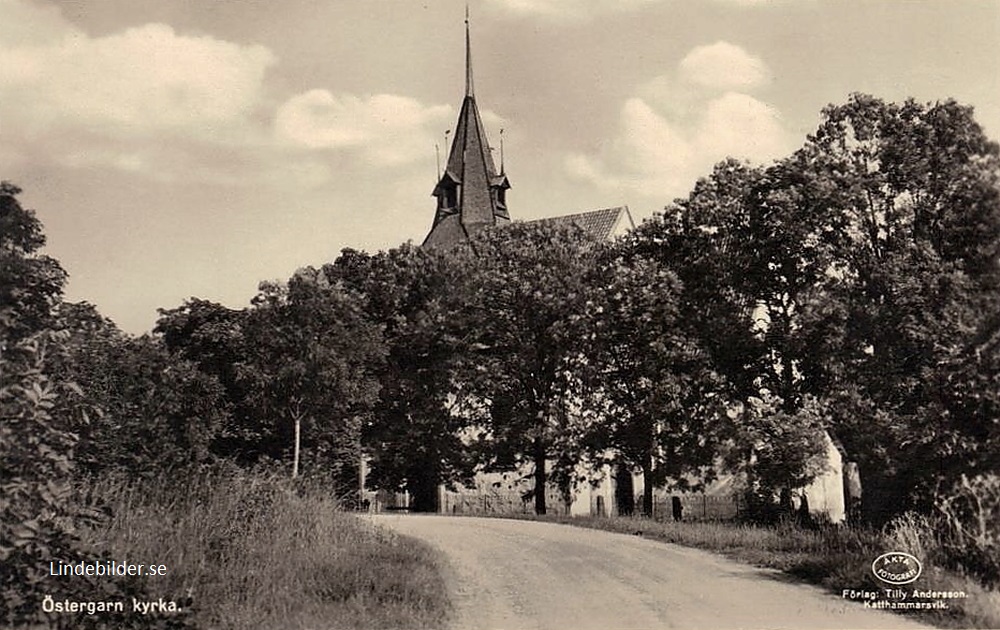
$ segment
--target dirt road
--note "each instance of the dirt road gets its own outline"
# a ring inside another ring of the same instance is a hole
[[[456,608],[455,630],[488,629],[523,630],[534,629],[787,628],[923,628],[899,616],[865,608],[810,586],[790,583],[777,573],[745,566],[705,552],[631,536],[538,522],[462,517],[401,515],[373,515],[378,524],[423,540],[444,551],[450,563],[449,583]]]

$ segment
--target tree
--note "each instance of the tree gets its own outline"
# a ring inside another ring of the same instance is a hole
[[[245,332],[248,310],[236,310],[205,300],[192,298],[176,309],[160,309],[160,315],[153,333],[159,336],[166,347],[179,359],[197,364],[199,370],[217,379],[224,391],[227,412],[211,446],[213,453],[217,456],[229,458],[243,464],[251,464],[260,457],[260,436],[266,431],[261,423],[267,423],[251,399],[247,381],[239,378],[240,367],[248,361],[248,345]]]
[[[508,469],[530,461],[534,466],[534,508],[539,515],[546,512],[547,461],[551,460],[568,466],[575,458],[561,456],[556,450],[561,432],[570,416],[573,399],[574,370],[581,365],[580,330],[589,290],[585,279],[600,246],[581,230],[547,223],[523,223],[485,230],[470,242],[463,268],[471,271],[473,290],[467,307],[469,334],[476,350],[464,359],[459,384],[490,413],[485,414],[485,437],[494,454],[489,466]]]
[[[17,198],[22,189],[4,180],[0,185],[0,326],[4,327],[5,341],[12,344],[35,332],[51,327],[53,322],[54,309],[61,299],[67,275],[56,259],[38,253],[46,241],[41,224],[32,210],[23,208]]]
[[[5,566],[0,583],[0,619],[6,624],[40,621],[38,602],[45,591],[40,568],[50,561],[79,558],[82,546],[74,530],[79,520],[70,499],[74,452],[79,439],[77,431],[86,419],[82,392],[76,383],[51,376],[53,364],[65,350],[66,334],[51,328],[67,275],[55,260],[37,253],[45,242],[41,224],[32,211],[23,209],[16,197],[22,190],[4,181],[0,185],[0,376],[0,494],[0,520],[4,530],[0,540],[0,560]]]
[[[418,511],[436,511],[439,484],[471,479],[473,463],[469,440],[463,439],[469,418],[457,412],[454,377],[458,357],[464,350],[461,315],[466,279],[447,251],[403,246],[373,255],[346,249],[335,262],[323,268],[330,282],[339,282],[361,297],[368,320],[382,327],[387,350],[385,360],[376,367],[380,393],[363,436],[366,453],[370,456],[371,470],[370,479],[374,487],[408,489],[412,498],[411,507]]]
[[[611,250],[596,264],[593,284],[597,289],[588,311],[587,365],[583,370],[591,382],[590,404],[601,411],[601,419],[592,426],[587,441],[596,456],[610,449],[632,469],[641,468],[644,478],[643,513],[653,514],[653,489],[669,479],[684,487],[689,473],[709,474],[721,439],[725,394],[721,380],[713,372],[706,353],[691,332],[691,325],[680,318],[679,299],[683,289],[674,273],[640,256],[621,257],[621,251]]]
[[[249,399],[264,419],[259,444],[262,454],[281,460],[291,451],[293,475],[297,473],[301,450],[304,469],[330,475],[342,491],[353,489],[360,457],[360,429],[378,395],[378,384],[374,375],[375,365],[385,357],[379,327],[366,320],[359,302],[337,285],[328,284],[325,275],[309,267],[298,271],[287,284],[263,283],[247,317],[244,333],[247,343],[247,358],[239,367],[238,379],[245,383]]]
[[[754,326],[756,299],[752,277],[746,272],[750,267],[753,246],[749,230],[753,185],[761,178],[761,171],[733,160],[727,160],[717,165],[709,176],[699,180],[688,198],[679,200],[629,233],[619,246],[626,263],[632,256],[651,261],[675,274],[682,290],[676,295],[677,318],[688,326],[690,333],[707,354],[713,367],[727,382],[730,397],[743,400],[759,393],[762,371],[766,370],[766,350],[761,336]]]
[[[820,318],[836,312],[840,333],[818,353],[834,376],[827,388],[837,420],[837,433],[850,451],[857,454],[866,486],[866,510],[879,520],[908,507],[929,509],[935,486],[972,467],[985,466],[989,459],[973,438],[997,421],[986,413],[965,415],[962,423],[941,422],[943,410],[948,408],[948,388],[940,386],[954,377],[955,358],[1000,307],[1000,154],[975,121],[971,109],[950,101],[923,105],[910,100],[896,105],[866,95],[853,95],[847,104],[825,108],[821,125],[790,161],[807,179],[813,208],[823,208],[833,260],[825,281],[828,303],[821,306]]]
[[[80,330],[104,328],[108,323],[90,307],[61,303],[62,286],[66,276],[56,260],[37,254],[45,240],[42,227],[31,211],[23,210],[15,197],[21,191],[11,184],[0,184],[0,396],[0,515],[0,560],[5,568],[0,575],[0,625],[12,626],[48,624],[52,620],[39,605],[44,597],[84,602],[100,591],[109,599],[148,598],[142,587],[112,579],[82,576],[73,580],[53,582],[46,572],[50,562],[72,563],[96,559],[108,560],[99,550],[89,549],[81,540],[80,529],[100,521],[104,513],[82,507],[73,486],[79,479],[78,454],[91,447],[86,435],[101,418],[94,396],[75,381],[73,367],[80,356]],[[142,623],[138,618],[114,615],[73,617],[79,627],[132,627]],[[178,628],[190,625],[183,619],[170,620]]]
[[[119,470],[138,476],[150,476],[206,463],[210,458],[210,447],[228,412],[222,388],[214,377],[200,371],[189,361],[170,354],[160,340],[145,336],[134,338],[124,334],[88,304],[64,304],[59,308],[59,325],[68,335],[66,355],[56,371],[79,384],[85,391],[92,410],[88,423],[80,429],[81,440],[77,455],[78,466],[89,472],[98,473]]]
[[[697,348],[704,363],[687,378],[692,395],[686,405],[695,412],[711,392],[717,397],[713,405],[729,405],[726,415],[716,409],[715,420],[701,430],[712,430],[711,439],[731,470],[745,472],[749,499],[766,498],[765,504],[778,489],[803,486],[819,471],[815,461],[823,449],[821,421],[812,415],[800,413],[802,404],[816,382],[806,365],[823,365],[809,355],[828,333],[822,326],[804,327],[802,311],[820,295],[818,278],[822,276],[825,249],[815,237],[816,218],[800,218],[801,181],[786,167],[752,168],[730,159],[717,165],[709,176],[698,181],[692,193],[634,231],[621,245],[624,261],[652,260],[681,279],[674,296],[678,334],[686,335],[688,347]]]

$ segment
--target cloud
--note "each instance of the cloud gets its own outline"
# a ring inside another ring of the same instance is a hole
[[[637,10],[645,6],[664,3],[665,0],[490,0],[490,4],[508,13],[519,16],[527,16],[575,20],[586,20],[611,13],[623,13]],[[753,7],[771,4],[778,0],[715,0],[716,3],[734,5],[741,7]]]
[[[722,42],[692,50],[679,64],[674,76],[666,75],[653,79],[639,89],[639,94],[626,99],[620,110],[617,134],[611,143],[594,154],[573,153],[565,157],[564,168],[569,175],[604,190],[636,195],[662,204],[686,193],[698,178],[708,173],[713,164],[729,156],[763,164],[788,153],[794,148],[793,136],[783,127],[781,114],[772,106],[750,95],[727,87],[754,87],[762,82],[767,68],[762,62],[734,45]],[[691,75],[702,79],[696,87],[691,84]],[[725,58],[733,62],[728,71],[723,64]]]
[[[264,73],[277,59],[263,46],[243,46],[205,36],[183,36],[163,24],[148,24],[104,37],[92,38],[66,23],[58,36],[50,12],[39,10],[37,16],[50,32],[47,42],[9,45],[0,42],[0,87],[6,108],[10,108],[19,124],[47,128],[83,127],[125,137],[166,130],[205,133],[215,128],[242,122],[260,102]]]
[[[535,16],[551,18],[564,18],[576,20],[591,18],[602,14],[631,11],[649,4],[654,4],[663,0],[491,0],[491,4],[511,14],[523,16]]]
[[[363,97],[315,88],[287,99],[267,93],[265,77],[279,61],[267,47],[232,42],[205,35],[183,34],[164,24],[144,24],[98,37],[89,35],[69,22],[56,8],[15,0],[0,0],[0,113],[4,142],[0,155],[4,164],[57,163],[75,170],[105,169],[164,182],[207,182],[229,186],[263,185],[316,187],[327,183],[336,164],[329,152],[360,153],[369,164],[402,166],[423,160],[432,165],[434,143],[454,120],[449,106],[426,105],[405,96],[386,94]]]
[[[766,83],[769,78],[769,70],[759,58],[749,55],[743,48],[727,42],[720,41],[710,45],[696,47],[679,62],[678,73],[681,79],[689,83],[710,88],[726,90],[751,89]]]
[[[451,122],[455,111],[450,106],[436,105],[426,106],[412,98],[388,94],[380,94],[365,98],[347,94],[335,95],[327,90],[316,89],[292,97],[278,108],[275,118],[275,133],[279,140],[290,145],[311,149],[357,149],[363,151],[372,162],[383,165],[401,164],[425,158],[433,147],[439,130]]]

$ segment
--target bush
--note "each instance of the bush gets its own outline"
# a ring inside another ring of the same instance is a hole
[[[963,474],[950,490],[940,495],[937,504],[942,535],[942,546],[946,561],[952,566],[980,578],[985,584],[995,586],[1000,585],[1000,474],[985,474],[970,478]]]

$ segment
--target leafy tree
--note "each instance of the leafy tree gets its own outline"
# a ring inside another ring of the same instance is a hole
[[[75,562],[102,557],[98,550],[88,549],[81,539],[80,528],[102,518],[104,513],[82,507],[72,485],[78,478],[77,456],[90,446],[82,439],[100,417],[92,395],[74,381],[71,367],[80,354],[78,330],[107,324],[91,307],[60,303],[62,286],[66,276],[57,262],[36,252],[45,243],[41,225],[32,212],[23,210],[15,197],[21,191],[6,182],[0,186],[0,378],[0,492],[0,561],[5,569],[0,573],[0,625],[13,626],[48,624],[53,619],[42,610],[43,597],[84,601],[93,599],[94,593],[104,593],[108,599],[149,598],[140,585],[114,580],[79,577],[72,580],[53,582],[46,572],[50,562]],[[80,627],[135,627],[143,622],[138,617],[118,615],[95,616],[82,615],[66,621]],[[189,627],[186,618],[170,619],[173,628]]]
[[[82,422],[82,393],[73,382],[49,378],[52,356],[59,352],[66,334],[42,331],[10,343],[6,326],[3,330],[6,349],[0,355],[0,373],[4,374],[0,388],[0,409],[3,419],[0,429],[0,492],[4,498],[2,505],[3,534],[0,538],[0,558],[5,568],[0,579],[0,617],[5,623],[22,623],[40,620],[41,599],[48,591],[41,568],[54,561],[67,561],[81,557],[82,547],[75,529],[79,521],[71,499],[74,450],[78,442],[77,429]]]
[[[774,502],[774,497],[785,491],[806,486],[825,470],[825,462],[822,458],[827,446],[824,438],[827,427],[827,410],[820,400],[812,396],[805,396],[796,411],[787,411],[781,400],[765,391],[760,397],[754,396],[730,409],[729,413],[733,419],[730,445],[724,452],[724,459],[730,470],[742,472],[745,476],[744,498],[747,502],[749,519],[769,522],[781,516],[788,516]]]
[[[825,281],[828,303],[818,306],[819,318],[835,313],[840,332],[820,353],[834,377],[828,388],[838,420],[838,434],[850,451],[858,455],[863,477],[867,479],[865,496],[869,512],[880,518],[911,506],[927,510],[936,485],[972,467],[986,466],[990,460],[974,438],[997,421],[987,413],[966,415],[961,423],[940,422],[949,397],[940,384],[954,378],[955,357],[1000,307],[1000,159],[997,144],[987,139],[968,108],[951,101],[923,105],[911,100],[895,105],[866,95],[854,95],[847,104],[824,109],[822,125],[791,160],[808,180],[812,207],[823,208],[833,260]]]
[[[457,412],[454,379],[456,360],[465,347],[460,317],[465,285],[460,266],[451,264],[449,253],[438,249],[423,249],[407,245],[373,255],[346,249],[333,264],[323,268],[328,278],[361,296],[368,319],[382,327],[387,350],[386,360],[378,365],[379,396],[362,438],[371,463],[370,479],[374,487],[409,489],[413,510],[436,511],[438,485],[468,479],[472,476],[473,461],[468,440],[463,438],[468,425],[467,417]]]
[[[816,383],[806,365],[818,364],[810,355],[829,333],[823,326],[805,327],[801,313],[822,293],[817,278],[822,277],[826,250],[814,236],[816,220],[797,217],[803,196],[800,179],[786,167],[752,168],[731,159],[717,165],[709,176],[699,181],[688,198],[677,201],[663,213],[640,226],[622,244],[623,260],[651,260],[674,273],[681,281],[674,293],[677,333],[687,335],[689,347],[697,348],[704,363],[689,379],[692,396],[685,404],[694,412],[709,393],[717,393],[716,405],[729,404],[728,414],[716,413],[714,422],[700,430],[714,429],[711,440],[726,447],[714,451],[724,456],[729,469],[746,473],[748,494],[754,505],[764,507],[779,489],[806,485],[819,470],[815,463],[824,446],[822,439],[823,423],[813,414],[801,414],[804,397]],[[693,462],[705,463],[692,455]]]
[[[32,210],[23,208],[17,198],[22,189],[4,180],[0,185],[0,326],[4,327],[6,342],[13,343],[35,332],[52,327],[53,323],[54,309],[61,299],[67,275],[56,259],[37,253],[45,244],[46,239],[40,223]]]
[[[148,337],[131,338],[99,316],[90,305],[64,305],[59,318],[70,334],[69,352],[61,369],[83,388],[93,411],[87,424],[81,430],[81,441],[77,456],[79,465],[90,472],[121,470],[133,475],[147,476],[204,463],[210,458],[210,445],[228,413],[221,386],[215,378],[200,371],[192,363],[170,354],[159,340]]]
[[[633,469],[641,469],[644,477],[643,512],[651,516],[653,508],[653,489],[670,479],[679,485],[687,485],[689,473],[708,474],[719,445],[724,417],[723,384],[712,370],[705,352],[691,333],[689,324],[681,320],[678,302],[682,288],[675,274],[651,261],[633,255],[624,260],[618,251],[611,251],[595,266],[595,295],[588,311],[590,339],[587,352],[588,364],[584,372],[592,380],[591,401],[603,412],[601,420],[593,427],[587,442],[598,455],[610,449]]]
[[[733,160],[728,160],[717,165],[709,176],[698,181],[688,198],[679,200],[629,233],[619,247],[626,263],[632,256],[655,262],[675,275],[682,288],[675,298],[678,320],[684,322],[694,339],[706,353],[714,369],[724,378],[732,398],[744,400],[759,393],[763,371],[767,370],[767,350],[759,333],[754,326],[756,299],[753,280],[748,273],[754,255],[750,231],[753,184],[761,178],[761,171]]]
[[[574,400],[574,370],[582,365],[580,331],[588,293],[587,274],[600,246],[581,230],[544,223],[521,223],[483,231],[471,242],[463,268],[471,270],[473,290],[467,308],[470,334],[476,350],[463,361],[461,384],[472,400],[480,400],[488,409],[485,438],[493,450],[492,468],[514,467],[530,461],[534,466],[535,509],[540,515],[546,512],[545,488],[548,475],[547,460],[568,465],[573,457],[561,457],[556,449]]]
[[[50,377],[54,360],[63,352],[67,335],[50,329],[67,275],[55,260],[37,253],[46,241],[40,223],[32,211],[23,209],[16,197],[22,191],[8,182],[0,183],[0,376],[0,416],[0,487],[3,533],[0,537],[0,558],[5,568],[0,579],[0,618],[5,624],[38,621],[44,588],[39,568],[51,561],[78,558],[82,548],[73,528],[77,518],[72,504],[70,483],[78,429],[83,422],[82,391],[71,381]]]
[[[211,447],[214,455],[231,459],[243,464],[252,464],[260,455],[260,436],[266,431],[260,423],[267,423],[251,399],[247,381],[239,378],[239,369],[248,359],[248,346],[245,332],[248,310],[236,310],[205,300],[192,298],[176,309],[162,309],[153,333],[160,336],[168,349],[182,360],[193,362],[203,372],[216,378],[224,390],[227,413]]]
[[[385,351],[379,327],[365,319],[360,302],[335,284],[331,285],[323,274],[310,267],[296,273],[287,284],[263,283],[248,315],[244,330],[248,357],[239,367],[238,379],[245,383],[250,402],[259,410],[262,432],[259,439],[260,454],[283,460],[291,453],[293,474],[297,473],[301,448],[303,469],[331,475],[343,490],[354,488],[360,455],[361,427],[379,393],[373,367],[383,359]]]

